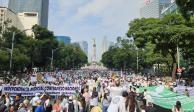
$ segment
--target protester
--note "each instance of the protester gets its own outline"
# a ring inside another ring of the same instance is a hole
[[[129,97],[128,92],[124,91],[122,94],[123,100],[122,99],[120,106],[119,104],[118,112],[135,112],[130,110],[130,104],[131,106]]]
[[[14,111],[14,107],[15,106],[11,105],[8,110],[10,111],[8,112],[17,112],[15,111]],[[5,112],[7,111],[0,110],[0,112]]]
[[[146,106],[145,111],[146,112],[157,112],[156,108],[154,108],[153,104],[150,102],[148,102],[148,106]]]
[[[58,99],[56,100],[55,101],[55,102],[52,108],[53,112],[61,112],[62,110],[60,103],[60,100]]]
[[[74,102],[73,101],[73,97],[71,95],[68,100],[68,102],[65,107],[65,112],[75,112]]]
[[[185,89],[185,95],[189,97],[189,93],[188,89]]]
[[[8,93],[6,94],[5,95],[5,104],[7,108],[8,108],[11,102],[11,99]]]
[[[94,87],[92,93],[91,97],[90,98],[90,110],[94,107],[98,105],[98,92],[96,91],[96,87]]]
[[[120,86],[120,82],[119,79],[116,79],[115,84],[115,86],[110,87],[110,94],[111,98],[112,98],[119,95],[119,96],[122,95],[123,88]]]
[[[87,112],[87,107],[85,99],[83,96],[80,96],[79,101],[78,99],[79,103],[79,112]]]
[[[90,96],[89,90],[86,88],[84,90],[83,96],[85,99],[86,105],[87,110],[89,106]]]
[[[90,112],[102,112],[101,108],[97,106],[96,106],[92,108]]]
[[[36,101],[36,107],[34,112],[45,112],[44,106],[40,104],[43,102],[39,99]]]
[[[16,112],[30,112],[29,103],[29,101],[28,100],[24,100],[23,103],[20,104],[20,107],[18,111]]]
[[[177,101],[175,106],[172,108],[172,112],[184,112],[182,108],[181,103],[180,101]]]
[[[67,96],[64,96],[63,94],[63,98],[61,102],[61,107],[63,111],[65,111],[65,107],[68,102],[68,100]]]
[[[47,98],[44,104],[45,111],[47,112],[51,112],[52,110],[52,105],[51,96],[49,95],[47,95]]]
[[[128,77],[120,74],[116,75],[112,75],[111,71],[99,71],[87,70],[66,70],[68,71],[50,72],[46,72],[36,73],[30,74],[22,79],[15,77],[13,77],[11,82],[6,82],[1,86],[7,86],[8,91],[1,94],[0,101],[0,112],[8,112],[6,111],[15,112],[26,112],[30,111],[35,112],[88,112],[92,111],[115,112],[139,112],[138,108],[141,104],[141,112],[154,112],[158,110],[148,100],[146,104],[146,96],[150,95],[149,89],[145,89],[143,93],[138,93],[139,87],[158,86],[162,85],[165,86],[167,85],[169,88],[173,88],[174,82],[170,82],[161,77],[156,76],[152,77],[136,75],[132,75]],[[35,88],[38,93],[27,94],[22,91],[22,94],[13,94],[9,86],[19,89],[13,86],[20,86],[23,90],[23,83],[26,90],[26,85],[30,89]],[[181,104],[177,103],[174,108],[175,112],[182,112]],[[192,95],[189,86],[186,91],[185,87],[183,91],[185,90],[185,95]],[[30,82],[25,84],[25,80],[30,80]],[[29,99],[30,103],[25,100],[23,99]],[[141,102],[137,105],[137,100]],[[37,87],[41,89],[37,91]]]
[[[104,94],[102,96],[102,100],[101,98],[102,102],[102,108],[103,112],[107,112],[107,110],[110,104],[111,100],[108,94],[108,90],[105,90]]]
[[[31,105],[32,103],[32,111],[35,112],[35,110],[38,105],[37,106],[38,103],[36,102],[41,100],[40,97],[40,93],[35,93],[35,98],[34,96],[30,102]]]
[[[19,107],[19,105],[23,102],[21,96],[21,94],[17,94],[15,97],[13,105],[14,107],[14,111],[17,111]]]
[[[0,112],[4,112],[9,108],[7,107],[6,106],[4,103],[5,102],[0,102]],[[14,112],[14,109],[13,110]]]

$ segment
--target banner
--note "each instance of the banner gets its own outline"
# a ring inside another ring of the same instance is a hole
[[[81,91],[81,86],[77,85],[66,85],[64,86],[3,86],[2,89],[2,93],[8,93],[12,96],[15,96],[17,94],[22,94],[22,96],[34,96],[36,92],[41,94],[45,93],[51,95],[61,95],[63,94],[69,96]]]
[[[172,109],[172,108],[176,103],[176,101],[180,101],[183,109],[184,111],[185,112],[193,112],[194,110],[194,99],[191,98],[184,95],[181,95],[171,91],[166,88],[165,88],[161,91],[158,92],[158,90],[162,87],[158,86],[154,86],[150,87],[143,87],[138,89],[140,93],[144,91],[144,89],[147,89],[147,93],[146,98],[148,101],[149,102],[155,103],[154,104],[164,108],[167,109]]]
[[[194,87],[180,86],[178,86],[174,88],[173,91],[178,93],[182,95],[186,94],[185,93],[186,88],[187,89],[189,93],[189,96],[192,98],[194,98]]]

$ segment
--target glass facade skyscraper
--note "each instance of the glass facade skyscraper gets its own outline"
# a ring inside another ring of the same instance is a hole
[[[171,3],[171,0],[145,0],[145,2],[142,6],[140,10],[140,16],[146,18],[154,17],[152,18],[158,18],[162,17],[161,13],[163,9],[167,8]]]
[[[38,12],[39,20],[39,25],[40,25],[47,28],[48,24],[48,16],[49,4],[49,0],[9,0],[8,7],[8,8],[17,13],[30,12]]]
[[[71,37],[67,36],[56,36],[56,39],[60,42],[62,42],[66,44],[70,44],[71,42]]]
[[[162,16],[172,13],[178,13],[178,8],[175,2],[173,3],[168,7],[161,12]]]

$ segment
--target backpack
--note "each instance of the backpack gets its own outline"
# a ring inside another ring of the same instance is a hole
[[[68,112],[74,112],[75,109],[74,106],[73,102],[70,102],[68,105]]]

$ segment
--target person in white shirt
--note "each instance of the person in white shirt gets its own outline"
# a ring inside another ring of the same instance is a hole
[[[109,106],[107,110],[107,112],[118,112],[119,106],[123,100],[123,97],[121,96],[117,96],[113,97]]]
[[[5,95],[5,102],[6,100],[5,104],[7,108],[10,106],[11,100],[8,93],[6,94]]]
[[[98,105],[98,92],[96,91],[96,87],[94,87],[93,90],[90,100],[90,110],[94,107]]]
[[[62,101],[61,104],[62,110],[66,109],[65,108],[65,106],[68,102],[68,98],[65,96]]]
[[[35,95],[36,96],[32,98],[30,102],[31,105],[32,103],[32,106],[33,110],[32,108],[33,112],[34,112],[37,106],[37,101],[41,100],[40,99],[40,93],[36,93]]]
[[[119,112],[131,112],[130,109],[130,104],[129,93],[128,95],[127,91],[124,91],[122,94],[123,99],[122,100],[119,106],[118,111]]]
[[[120,85],[120,82],[118,78],[115,82],[115,86],[114,87],[110,87],[109,89],[110,93],[110,97],[112,98],[116,96],[121,96],[122,94],[123,89]]]

